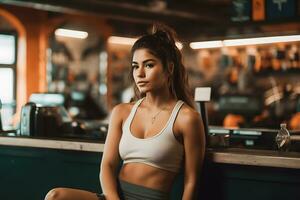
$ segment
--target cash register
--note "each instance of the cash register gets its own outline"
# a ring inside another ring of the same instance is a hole
[[[276,126],[272,129],[260,128],[256,128],[253,126],[252,119],[257,115],[261,113],[263,109],[263,102],[262,98],[258,95],[244,94],[225,94],[218,99],[218,113],[224,116],[230,113],[230,114],[241,115],[245,119],[241,126],[234,128],[227,128],[220,126],[210,126],[208,134],[209,136],[209,143],[211,147],[229,148],[242,148],[261,149],[275,150],[277,147],[275,140],[278,130]]]
[[[270,128],[253,128],[251,121],[253,117],[261,112],[263,105],[262,99],[258,96],[246,94],[229,94],[221,97],[218,102],[218,113],[225,115],[229,113],[244,115],[247,121],[248,120],[244,126],[237,128],[226,128],[222,126],[209,126],[209,117],[206,112],[205,103],[210,101],[211,88],[196,88],[195,93],[195,100],[197,104],[197,108],[202,118],[205,130],[206,140],[207,147],[214,148],[243,148],[250,149],[273,150],[278,150],[278,141],[276,141],[276,135],[278,139],[278,132],[281,126]],[[291,151],[300,151],[300,130],[289,130],[290,134],[288,140],[290,144],[289,149]]]
[[[28,103],[23,106],[21,112],[20,133],[22,136],[45,137],[68,138],[91,139],[105,140],[108,125],[105,121],[101,120],[80,120],[72,118],[67,111],[66,106],[66,98],[64,94],[56,93],[35,93],[30,96]]]

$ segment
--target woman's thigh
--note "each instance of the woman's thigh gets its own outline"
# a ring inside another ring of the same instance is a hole
[[[48,192],[45,198],[45,200],[97,200],[101,199],[96,195],[98,194],[91,192],[83,190],[67,188],[54,188]]]

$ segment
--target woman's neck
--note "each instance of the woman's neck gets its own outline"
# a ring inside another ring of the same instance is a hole
[[[173,95],[171,95],[169,91],[166,92],[162,91],[161,92],[155,93],[150,92],[146,93],[145,99],[144,101],[147,105],[148,106],[154,108],[160,108],[165,107],[169,105],[172,105],[172,102],[177,101]]]

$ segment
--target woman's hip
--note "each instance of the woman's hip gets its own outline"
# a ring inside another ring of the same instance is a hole
[[[169,194],[165,192],[154,189],[131,183],[121,180],[119,180],[119,190],[120,196],[122,200],[168,200],[169,198]]]

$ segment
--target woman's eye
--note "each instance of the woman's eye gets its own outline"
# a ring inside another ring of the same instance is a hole
[[[152,68],[154,65],[155,64],[149,63],[145,65],[147,68]]]
[[[134,69],[137,69],[138,67],[138,65],[132,65],[133,70]]]

